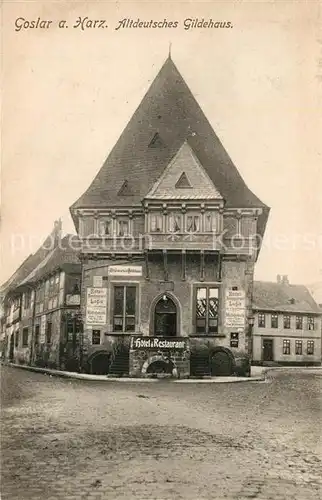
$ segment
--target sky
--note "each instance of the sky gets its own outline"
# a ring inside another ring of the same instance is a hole
[[[278,273],[288,275],[291,283],[312,283],[322,280],[322,139],[322,35],[318,30],[321,23],[321,2],[313,0],[306,2],[229,0],[224,2],[65,2],[3,2],[2,9],[1,208],[1,283],[10,276],[25,257],[36,250],[51,230],[55,219],[62,218],[64,233],[75,232],[68,208],[86,189],[96,174],[167,57],[170,43],[172,58],[248,186],[271,210],[262,249],[256,267],[256,279],[275,280]],[[178,27],[152,29],[116,28],[124,18],[145,21],[178,21]],[[210,20],[231,21],[233,28],[206,28],[184,29],[184,19]],[[107,28],[76,28],[79,19],[106,21]],[[18,29],[37,19],[52,22],[49,28]],[[57,23],[64,19],[69,27],[59,28]]]

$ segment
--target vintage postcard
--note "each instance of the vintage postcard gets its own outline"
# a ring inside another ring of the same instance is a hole
[[[1,7],[1,270],[0,280],[1,440],[2,500],[137,499],[173,500],[254,499],[313,500],[321,498],[322,252],[322,4],[320,0],[142,1],[3,1]]]

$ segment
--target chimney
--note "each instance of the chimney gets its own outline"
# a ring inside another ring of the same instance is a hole
[[[288,275],[287,277],[287,275],[283,275],[282,278],[282,284],[285,285],[289,285]]]
[[[277,283],[280,284],[281,282],[281,275],[278,274],[277,277]]]
[[[61,219],[57,219],[59,220],[54,221],[54,228],[52,233],[54,240],[54,247],[58,246],[61,240],[62,227],[62,223]]]

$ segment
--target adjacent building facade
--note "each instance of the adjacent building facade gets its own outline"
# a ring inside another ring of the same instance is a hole
[[[13,363],[34,365],[39,367],[78,369],[80,361],[80,337],[82,326],[80,311],[81,265],[78,258],[77,237],[70,235],[60,238],[61,227],[59,222],[51,235],[36,253],[25,261],[20,271],[7,287],[3,287],[3,315],[2,320],[4,341],[3,346],[3,358]]]
[[[253,306],[255,315],[255,320],[253,332],[253,363],[266,363],[275,362],[281,364],[321,365],[321,323],[322,311],[306,287],[302,285],[290,285],[286,276],[278,276],[277,282],[254,282]]]
[[[138,376],[161,371],[168,371],[183,376],[232,372],[239,358],[250,349],[248,317],[253,314],[251,302],[254,266],[259,252],[258,241],[264,232],[269,210],[247,187],[170,57],[163,66],[93,182],[70,209],[81,244],[82,274],[81,306],[85,329],[82,337],[83,369],[92,373],[128,374]]]

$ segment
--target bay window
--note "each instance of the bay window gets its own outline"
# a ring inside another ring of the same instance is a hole
[[[200,231],[200,215],[187,215],[186,218],[186,231],[189,232],[196,232]]]
[[[127,219],[122,219],[118,220],[118,236],[122,237],[130,235],[129,234],[129,220]]]
[[[171,213],[168,218],[169,227],[169,231],[174,232],[180,232],[182,229],[182,216],[181,214]]]
[[[215,231],[215,223],[214,214],[212,213],[205,213],[204,218],[204,231],[207,232],[211,232]]]
[[[104,220],[100,220],[99,223],[99,236],[103,237],[106,236],[111,236],[112,234],[112,221],[111,219],[108,219]]]
[[[151,232],[162,232],[162,215],[160,214],[151,214],[150,217],[150,228]]]

